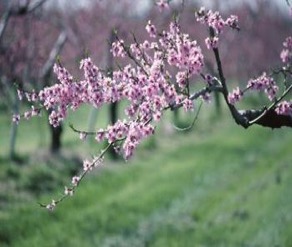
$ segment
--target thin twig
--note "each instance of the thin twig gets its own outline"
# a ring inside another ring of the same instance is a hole
[[[69,126],[73,131],[79,134],[94,135],[95,135],[99,132],[89,131],[90,132],[87,131],[79,130],[74,127],[72,123],[70,123]]]
[[[176,130],[181,131],[187,131],[193,128],[195,123],[196,123],[197,120],[200,112],[201,108],[203,102],[201,101],[196,114],[192,122],[189,126],[184,128],[180,128],[174,125],[173,126]]]
[[[91,168],[93,168],[96,163],[102,159],[105,154],[110,148],[114,143],[109,143],[105,149],[101,151],[100,155],[93,160],[90,165]],[[73,194],[77,188],[78,187],[80,183],[91,169],[86,169],[88,170],[83,170],[83,171],[79,176],[79,178],[78,183],[77,183],[69,188],[72,192]],[[63,193],[61,197],[56,200],[54,200],[54,207],[65,199],[71,195]],[[51,204],[44,204],[39,202],[38,204],[42,207],[49,208],[47,207]]]

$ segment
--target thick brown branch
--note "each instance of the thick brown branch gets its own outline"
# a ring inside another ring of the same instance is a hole
[[[226,80],[224,74],[220,56],[218,48],[213,48],[213,50],[216,62],[219,77],[222,87],[222,93],[224,97],[224,99],[230,111],[232,116],[237,124],[242,126],[246,129],[249,125],[248,120],[242,115],[241,115],[235,107],[235,106],[229,103],[228,98],[228,89],[226,84]],[[211,27],[210,29],[210,33],[211,37],[214,36],[214,31]]]
[[[275,128],[288,127],[292,127],[292,117],[290,116],[282,115],[278,115],[275,111],[274,109],[270,109],[260,118],[253,123],[264,127]],[[240,111],[241,115],[243,116],[250,121],[257,118],[259,116],[263,113],[263,110],[247,110],[245,111]]]

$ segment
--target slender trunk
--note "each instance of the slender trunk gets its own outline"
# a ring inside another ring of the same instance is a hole
[[[53,125],[48,125],[50,126],[51,142],[50,149],[51,153],[55,154],[59,153],[59,152],[61,148],[61,138],[63,131],[63,127],[60,123],[60,125],[56,127],[51,126]]]
[[[11,160],[15,160],[17,156],[16,155],[15,149],[17,136],[18,124],[14,122],[12,122],[10,136],[10,144],[9,153],[9,157]],[[13,113],[15,114],[19,114],[19,100],[16,94],[16,92],[13,98]]]
[[[65,31],[61,31],[55,43],[54,44],[47,60],[44,64],[41,70],[39,77],[40,77],[40,81],[43,81],[45,87],[49,85],[53,65],[58,55],[64,46],[67,39],[67,36]],[[54,128],[53,126],[49,126],[51,138],[50,151],[53,153],[57,153],[60,151],[61,147],[61,139],[63,131],[63,127],[61,123],[60,125]],[[48,113],[49,115],[50,113],[50,109]]]
[[[108,72],[112,78],[113,66],[113,56],[111,52],[111,46],[115,39],[115,35],[114,30],[112,30],[110,35],[108,48],[107,51],[108,55],[107,58],[107,62]],[[116,102],[112,102],[109,108],[109,120],[111,124],[115,124],[118,119],[118,103]],[[115,150],[114,151],[114,147],[111,147],[109,151],[110,156],[113,160],[117,160],[119,157]]]

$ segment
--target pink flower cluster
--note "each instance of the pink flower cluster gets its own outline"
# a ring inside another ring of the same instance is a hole
[[[235,88],[230,94],[229,92],[228,98],[228,102],[233,105],[234,104],[239,101],[240,101],[241,97],[242,99],[243,93],[239,88],[238,86],[237,88]]]
[[[117,41],[112,43],[112,47],[111,51],[113,55],[113,56],[118,57],[125,57],[126,53],[124,49],[124,47],[123,40],[119,41]]]
[[[279,89],[275,82],[273,78],[269,76],[264,72],[262,75],[257,78],[251,79],[248,82],[246,89],[243,91],[238,88],[234,89],[232,93],[229,93],[228,98],[228,100],[230,104],[234,104],[240,100],[243,96],[246,91],[251,90],[260,91],[264,91],[265,93],[268,97],[270,101],[274,100]]]
[[[217,34],[221,33],[225,25],[235,29],[239,29],[238,21],[238,17],[234,15],[232,15],[225,20],[222,17],[217,10],[214,12],[210,10],[208,11],[207,12],[203,6],[197,13],[197,21],[201,22],[202,24],[206,24],[214,29],[216,33]]]
[[[40,108],[36,108],[36,107],[32,105],[30,110],[25,111],[23,115],[22,116],[19,114],[14,114],[12,118],[12,121],[17,124],[18,124],[21,118],[21,117],[27,120],[34,116],[39,116],[41,115],[41,111]],[[33,103],[38,102],[39,98],[38,99],[38,94],[34,91],[36,90],[32,90],[32,92],[25,92],[18,89],[17,92],[18,97],[20,101],[22,100],[26,100],[31,103]]]
[[[218,44],[219,40],[218,37],[214,36],[216,37],[207,37],[205,40],[205,42],[208,50],[209,49],[218,48]]]
[[[208,26],[213,28],[218,35],[219,32],[220,34],[223,29],[225,25],[225,21],[224,20],[221,16],[218,11],[213,12],[213,11],[210,10],[208,11],[207,12],[203,6],[197,13],[197,21],[201,22],[203,24],[207,24]]]
[[[282,115],[286,115],[292,117],[292,101],[288,102],[289,101],[282,101],[282,102],[278,104],[275,110],[278,113],[276,114]]]
[[[279,88],[278,87],[275,82],[273,78],[266,75],[265,71],[260,77],[253,79],[249,80],[247,86],[248,89],[259,91],[264,91],[267,95],[270,101],[271,101],[275,98]]]
[[[146,26],[146,30],[148,33],[150,37],[155,38],[157,33],[156,27],[152,24],[150,20],[149,20]]]
[[[292,63],[292,36],[288,36],[290,37],[287,37],[285,41],[283,43],[284,48],[280,54],[280,57],[283,63]]]
[[[197,14],[197,21],[202,22],[200,23],[205,24],[212,28],[214,32],[214,36],[206,38],[205,42],[208,49],[217,48],[218,46],[219,38],[219,34],[224,30],[222,29],[226,26],[232,27],[231,28],[239,30],[238,20],[238,16],[232,15],[225,20],[221,16],[218,11],[214,12],[210,10],[208,11],[207,12],[203,6],[196,14]]]
[[[158,0],[156,3],[160,11],[162,11],[169,8],[169,0]]]
[[[120,142],[121,151],[125,159],[131,157],[138,144],[144,139],[154,133],[154,127],[149,123],[153,120],[159,121],[165,108],[178,104],[182,104],[185,110],[193,110],[193,103],[186,94],[180,93],[176,88],[177,84],[183,91],[187,86],[191,77],[200,74],[204,65],[202,52],[196,41],[190,39],[188,35],[181,33],[179,26],[175,23],[171,23],[169,30],[158,34],[156,27],[149,21],[146,27],[150,37],[160,37],[157,42],[144,41],[140,44],[136,43],[129,45],[130,49],[125,48],[123,40],[118,40],[112,44],[112,55],[122,57],[129,54],[135,63],[127,65],[121,70],[114,71],[112,79],[93,64],[90,58],[83,59],[80,64],[80,69],[84,70],[84,79],[80,81],[74,81],[72,75],[60,65],[55,65],[54,70],[60,83],[45,88],[37,94],[37,99],[45,109],[50,111],[49,120],[51,125],[56,126],[67,117],[68,109],[77,110],[81,104],[90,104],[97,108],[112,102],[124,100],[130,102],[125,110],[127,117],[124,121],[118,121],[114,124],[97,131],[95,139],[99,141],[106,140],[110,143]],[[87,132],[80,132],[80,137],[83,141],[87,137]],[[84,165],[84,169],[92,169],[87,161]],[[170,78],[177,78],[174,82]],[[172,67],[171,73],[167,70]],[[176,74],[173,73],[176,69]]]
[[[204,65],[204,58],[200,47],[198,46],[197,41],[190,39],[189,35],[180,33],[180,28],[178,24],[174,22],[170,23],[170,28],[169,32],[163,32],[161,37],[159,41],[166,56],[167,61],[169,65],[174,66],[181,70],[185,75],[178,76],[178,78],[184,78],[186,79],[193,75],[197,75],[201,73]],[[185,83],[178,83],[180,87],[185,87]]]

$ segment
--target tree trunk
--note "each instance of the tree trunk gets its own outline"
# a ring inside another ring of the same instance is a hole
[[[50,149],[51,153],[55,154],[59,153],[59,152],[61,148],[61,138],[63,131],[63,127],[60,123],[60,125],[56,127],[54,127],[51,125],[49,125],[50,127],[51,140]]]
[[[17,158],[15,150],[17,136],[18,124],[14,122],[12,122],[10,136],[10,144],[9,153],[9,157],[11,160],[15,160]],[[18,97],[15,92],[15,94],[13,98],[13,114],[19,114],[19,101]]]
[[[107,56],[107,66],[109,75],[112,77],[113,67],[114,67],[113,62],[113,56],[111,52],[111,46],[115,39],[115,34],[113,29],[110,34],[109,43],[107,51],[108,55]],[[118,104],[117,102],[113,102],[109,107],[109,120],[111,124],[115,124],[118,119]],[[113,160],[117,160],[119,157],[117,153],[114,148],[115,147],[111,147],[109,151],[110,156]]]

